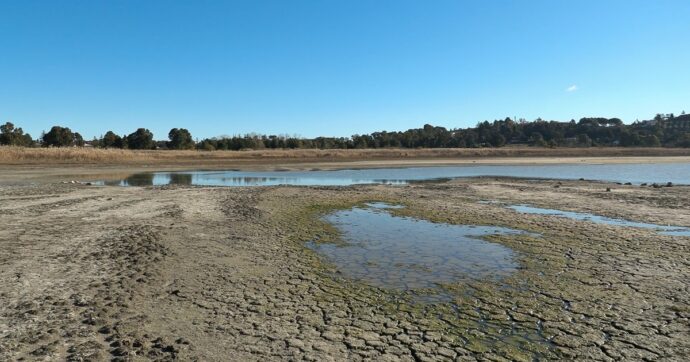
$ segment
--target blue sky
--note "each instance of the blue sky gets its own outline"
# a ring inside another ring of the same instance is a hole
[[[0,121],[11,121],[35,136],[57,124],[67,126],[89,138],[111,130],[124,135],[144,126],[163,140],[171,127],[186,127],[198,138],[254,132],[276,134],[343,136],[380,130],[403,130],[429,123],[452,128],[474,126],[478,121],[512,117],[568,120],[585,116],[618,116],[626,122],[653,117],[654,113],[690,111],[690,0],[597,0],[355,1],[67,1],[0,1]]]

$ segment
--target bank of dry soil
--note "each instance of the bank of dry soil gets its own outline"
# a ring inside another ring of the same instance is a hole
[[[658,235],[655,231],[600,225],[542,215],[520,215],[501,204],[524,203],[651,222],[690,226],[690,191],[689,187],[648,188],[579,181],[531,181],[485,178],[396,186],[223,188],[179,187],[122,188],[45,183],[0,186],[0,360],[228,360],[304,359],[309,360],[531,360],[535,358],[599,360],[684,360],[690,353],[690,249],[690,238]],[[513,276],[502,281],[465,281],[445,286],[452,297],[451,303],[423,303],[419,296],[376,289],[341,277],[334,268],[304,247],[303,240],[338,238],[333,229],[319,221],[318,215],[332,209],[374,200],[403,203],[408,207],[393,212],[442,222],[499,225],[540,233],[541,237],[527,235],[497,236],[490,239],[516,249],[521,267]]]

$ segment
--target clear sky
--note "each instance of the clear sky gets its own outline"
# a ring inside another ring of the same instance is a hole
[[[276,134],[343,136],[380,130],[403,130],[429,123],[451,128],[473,126],[479,121],[511,117],[567,120],[587,116],[621,117],[626,123],[652,117],[655,113],[690,112],[690,0],[543,0],[405,1],[401,0],[237,1],[100,1],[62,1],[0,0],[0,122],[11,121],[37,137],[53,125],[67,126],[89,138],[111,130],[122,135],[146,126],[161,140],[172,127],[185,127],[197,138],[253,132]]]

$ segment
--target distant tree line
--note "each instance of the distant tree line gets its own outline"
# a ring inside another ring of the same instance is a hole
[[[169,141],[154,141],[154,134],[146,128],[140,128],[128,135],[120,136],[110,130],[101,137],[88,142],[77,132],[73,132],[69,127],[54,126],[47,132],[43,132],[39,139],[34,140],[29,134],[25,134],[21,128],[15,127],[13,123],[8,122],[0,126],[0,145],[32,147],[82,147],[87,145],[100,148],[141,149],[194,149],[196,145],[189,130],[174,128],[169,133]]]
[[[637,122],[626,126],[619,118],[583,118],[578,121],[572,120],[568,122],[537,120],[529,122],[523,120],[515,121],[509,118],[502,120],[480,122],[474,127],[463,129],[448,129],[427,124],[421,128],[398,132],[390,132],[384,131],[338,138],[319,137],[310,139],[296,137],[252,134],[241,136],[209,138],[197,143],[197,148],[204,150],[279,149],[309,148],[326,149],[399,148],[463,148],[500,147],[510,144],[519,144],[543,147],[586,147],[597,146],[648,147],[690,147],[690,115],[684,114],[678,117],[658,115],[654,121]],[[667,127],[677,121],[682,127]]]
[[[392,132],[384,131],[346,137],[327,137],[307,138],[288,136],[251,134],[210,138],[195,142],[190,132],[183,128],[174,128],[169,131],[167,141],[155,141],[153,132],[141,127],[131,134],[120,136],[110,130],[99,138],[85,142],[81,135],[65,127],[54,126],[37,141],[9,122],[0,127],[0,145],[59,147],[80,147],[86,145],[102,148],[139,149],[165,149],[182,150],[186,149],[213,150],[276,149],[350,149],[373,148],[463,148],[500,147],[510,144],[521,144],[542,147],[589,147],[593,146],[652,147],[690,147],[690,116],[683,113],[679,116],[658,114],[653,120],[625,125],[619,118],[582,118],[578,121],[548,121],[540,119],[533,121],[507,119],[481,122],[474,127],[462,129],[448,129],[427,124],[421,128]]]

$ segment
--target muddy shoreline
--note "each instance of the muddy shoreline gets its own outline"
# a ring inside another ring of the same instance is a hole
[[[0,189],[0,278],[0,360],[204,360],[528,360],[539,359],[624,360],[681,360],[690,353],[690,238],[660,235],[650,230],[603,225],[545,215],[520,214],[502,205],[527,203],[538,206],[655,223],[690,226],[690,187],[646,188],[594,182],[482,178],[392,186],[376,185],[341,187],[106,187],[56,183],[55,175],[69,170],[3,173]],[[480,280],[443,285],[453,298],[447,303],[418,303],[411,293],[376,288],[342,277],[335,268],[304,245],[305,241],[337,239],[337,233],[319,217],[327,212],[368,201],[383,201],[407,205],[391,212],[438,222],[503,226],[541,234],[539,238],[526,235],[496,235],[489,240],[512,248],[519,256],[520,270],[500,283]]]
[[[582,157],[517,157],[423,158],[391,158],[356,160],[280,159],[269,159],[258,161],[253,159],[216,161],[203,159],[190,162],[175,161],[167,163],[160,163],[129,165],[125,163],[116,164],[85,164],[80,162],[63,164],[47,163],[12,165],[2,165],[3,171],[0,175],[0,184],[9,184],[20,185],[27,182],[40,183],[49,183],[58,180],[91,180],[95,179],[110,180],[125,178],[134,174],[153,172],[234,170],[243,171],[303,171],[382,168],[428,167],[441,166],[514,165],[632,164],[671,163],[690,163],[690,156],[628,156],[624,157],[584,156]]]

